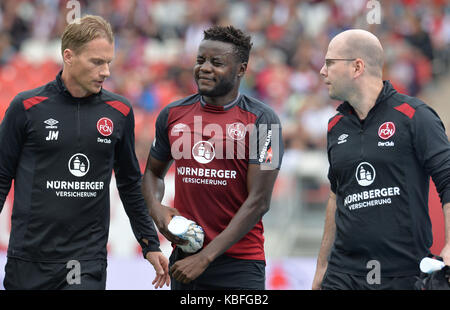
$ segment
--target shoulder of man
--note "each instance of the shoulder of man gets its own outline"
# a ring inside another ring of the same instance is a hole
[[[391,108],[401,113],[408,119],[413,119],[416,114],[416,112],[425,109],[432,109],[426,103],[419,99],[419,98],[400,93],[396,93],[387,100],[387,102]]]
[[[33,89],[23,91],[18,93],[12,100],[10,104],[10,109],[17,111],[21,110],[23,111],[27,111],[36,106],[46,101],[57,93],[55,88],[53,82],[49,82],[49,83]]]
[[[280,123],[279,117],[272,107],[265,103],[253,97],[243,94],[240,101],[239,100],[238,106],[242,109],[255,115],[257,119],[263,117],[275,121],[275,123]]]
[[[200,101],[200,95],[198,94],[194,94],[172,102],[167,105],[160,111],[158,115],[158,119],[162,120],[163,119],[167,120],[169,113],[170,109],[183,106],[194,104]]]
[[[101,100],[112,107],[117,110],[126,117],[133,109],[131,104],[128,99],[123,96],[104,89],[102,89]]]
[[[337,125],[344,115],[340,112],[339,112],[334,115],[334,116],[329,119],[328,123],[328,127],[327,131],[329,134],[336,125]]]
[[[200,101],[200,95],[197,93],[177,100],[170,103],[163,108],[163,110],[168,110],[172,108],[180,106],[184,106],[194,104]]]

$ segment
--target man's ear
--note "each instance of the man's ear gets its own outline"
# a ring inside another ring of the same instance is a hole
[[[72,65],[74,53],[71,49],[65,49],[63,52],[63,60],[64,64],[66,64],[70,66]]]
[[[359,58],[357,58],[354,63],[354,76],[355,78],[358,77],[364,73],[365,69],[365,64],[363,60]]]
[[[243,77],[247,69],[248,62],[244,62],[240,64],[239,68],[238,77],[241,78]]]

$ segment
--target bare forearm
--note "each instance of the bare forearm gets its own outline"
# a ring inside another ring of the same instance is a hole
[[[445,242],[446,244],[450,244],[450,203],[446,203],[443,207],[444,218],[445,236]]]
[[[335,221],[336,203],[336,199],[335,195],[331,192],[330,198],[327,205],[325,222],[324,231],[322,239],[321,246],[318,257],[318,264],[323,267],[327,265],[327,259],[330,253],[335,237],[336,228]]]
[[[161,202],[164,196],[164,191],[165,187],[163,178],[167,169],[170,164],[168,163],[162,163],[157,170],[156,174],[150,169],[146,169],[143,179],[142,186],[142,190],[150,215],[153,219],[160,233],[164,235],[170,242],[177,244],[184,244],[185,240],[173,235],[168,231],[167,226],[171,219],[175,215],[179,215],[178,211],[174,208],[161,205]],[[150,168],[150,165],[146,166]]]
[[[171,161],[166,162],[160,161],[156,159],[149,155],[145,171],[143,178],[142,187],[142,192],[148,208],[151,215],[161,207],[161,201],[163,200],[165,189],[164,178],[166,174],[172,163]]]
[[[207,256],[209,263],[225,252],[229,248],[244,236],[261,220],[263,215],[268,211],[268,202],[254,201],[246,201],[235,215],[226,228],[215,238],[208,245],[202,252]]]
[[[445,242],[444,246],[441,251],[440,255],[443,259],[443,260],[446,265],[450,265],[450,203],[446,203],[443,207],[444,218]]]
[[[155,176],[151,171],[146,171],[143,178],[142,186],[142,190],[144,198],[151,213],[152,207],[153,207],[161,202],[164,196],[165,189],[164,180]]]
[[[249,194],[247,198],[224,230],[217,236],[201,251],[207,258],[210,263],[212,261],[237,242],[251,230],[262,218],[265,213],[269,210],[272,192],[278,174],[278,170],[261,170],[259,166],[253,164],[249,166],[247,177],[247,185]]]

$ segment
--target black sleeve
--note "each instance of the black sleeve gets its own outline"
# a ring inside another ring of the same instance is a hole
[[[3,120],[0,125],[0,212],[2,209],[5,201],[10,189],[12,181],[15,177],[16,171],[22,148],[26,138],[26,119],[25,110],[21,100],[17,95],[11,103],[6,112]]]
[[[144,257],[147,252],[152,251],[160,251],[159,247],[160,245],[157,232],[144,200],[141,189],[142,176],[137,158],[135,152],[134,121],[134,117],[133,110],[130,110],[126,120],[121,139],[118,142],[115,149],[115,157],[114,168],[119,194],[124,206],[125,211],[130,220],[132,229],[135,236],[143,250]],[[144,238],[148,240],[148,246],[141,240]]]
[[[257,118],[254,130],[250,133],[249,144],[250,148],[249,161],[250,164],[259,164],[262,169],[272,170],[275,169],[280,169],[284,152],[284,146],[282,138],[282,132],[281,123],[277,115],[272,110],[266,110]]]
[[[412,130],[414,138],[414,145],[417,157],[427,172],[432,178],[435,184],[441,200],[442,204],[450,202],[450,144],[446,135],[444,125],[435,111],[427,105],[420,105],[417,109],[413,118],[412,126]]]
[[[328,179],[330,183],[330,187],[332,192],[336,194],[337,188],[337,181],[335,176],[333,173],[331,165],[331,161],[330,152],[331,154],[330,145],[330,133],[328,133],[327,142],[327,153],[329,165],[328,172]]]
[[[157,118],[155,126],[155,137],[150,150],[150,154],[155,158],[162,161],[168,161],[172,160],[171,149],[168,134],[168,126],[169,108],[165,107],[160,113]]]

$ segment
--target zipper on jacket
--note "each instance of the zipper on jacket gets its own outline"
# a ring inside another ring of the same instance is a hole
[[[352,114],[352,121],[356,126],[357,128],[360,141],[359,148],[360,146],[360,159],[363,160],[365,155],[364,148],[364,129],[365,131],[364,125],[367,121],[367,117],[363,124],[355,113],[353,116]]]
[[[78,150],[82,149],[81,148],[81,127],[80,110],[80,102],[78,99],[77,104],[77,136]]]
[[[367,116],[366,118],[362,123],[358,116],[356,117],[359,129],[358,133],[360,136],[360,154],[361,160],[364,160],[365,153],[364,150],[364,136],[365,126],[364,126],[367,122]]]
[[[362,124],[359,130],[360,140],[360,152],[361,160],[365,159],[364,158],[364,130]]]

